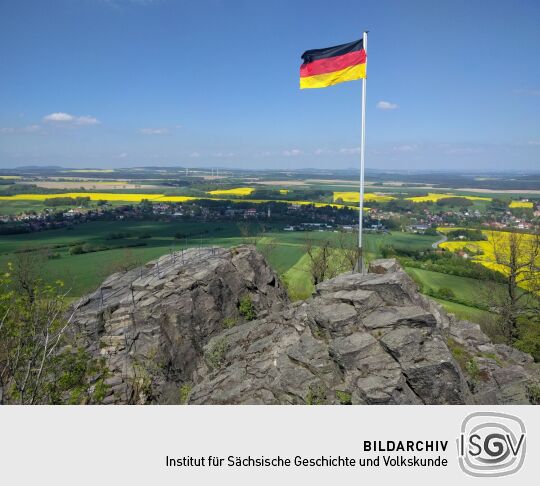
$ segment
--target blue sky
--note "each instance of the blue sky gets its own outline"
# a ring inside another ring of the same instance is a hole
[[[315,90],[298,90],[300,56],[304,50],[353,41],[369,28],[366,165],[371,168],[489,170],[540,168],[540,66],[537,49],[540,44],[540,1],[508,1],[486,0],[420,1],[278,0],[1,0],[0,9],[0,167],[53,164],[74,167],[124,167],[140,165],[174,165],[252,168],[346,168],[358,166],[361,81]]]

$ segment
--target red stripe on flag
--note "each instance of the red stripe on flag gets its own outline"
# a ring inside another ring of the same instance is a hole
[[[350,52],[339,56],[317,60],[310,63],[301,65],[300,70],[300,76],[305,77],[328,73],[341,70],[354,65],[361,64],[366,62],[366,52],[363,50]]]

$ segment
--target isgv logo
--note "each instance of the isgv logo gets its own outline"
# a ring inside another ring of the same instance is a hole
[[[507,414],[495,412],[476,412],[467,416],[464,420],[461,427],[461,433],[457,440],[459,464],[462,470],[468,475],[478,477],[495,477],[506,476],[517,472],[522,466],[525,458],[526,448],[526,433],[523,421],[517,417]]]

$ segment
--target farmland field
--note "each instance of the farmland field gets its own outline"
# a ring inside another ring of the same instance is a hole
[[[7,215],[14,215],[32,211],[38,212],[43,210],[44,206],[42,202],[38,201],[31,201],[19,199],[15,199],[11,200],[1,200],[0,205],[0,216]]]
[[[0,267],[5,269],[6,263],[14,258],[16,250],[41,251],[53,254],[56,258],[44,260],[43,271],[50,281],[63,280],[72,288],[72,296],[76,297],[92,290],[109,274],[115,269],[115,264],[129,260],[139,264],[174,250],[178,251],[186,245],[190,247],[202,245],[231,246],[246,242],[235,223],[207,223],[139,221],[104,221],[77,225],[71,229],[50,230],[25,234],[3,236],[0,240]],[[268,260],[278,274],[283,275],[300,261],[305,252],[304,245],[307,236],[315,242],[327,239],[337,241],[337,232],[288,232],[276,231],[264,234],[256,243],[263,252],[268,249]],[[390,244],[396,248],[428,249],[438,237],[401,233],[388,234],[367,234],[365,240],[365,249],[371,258],[376,257],[381,246]],[[83,245],[105,249],[79,254],[69,253],[73,247]],[[297,274],[295,281],[299,288],[306,287],[307,283]],[[301,275],[307,281],[307,275]]]
[[[445,309],[448,312],[455,314],[458,318],[484,324],[494,320],[494,315],[484,309],[477,307],[488,305],[490,297],[490,292],[497,291],[504,292],[504,287],[500,284],[493,284],[486,288],[485,283],[475,279],[415,268],[407,267],[406,271],[413,279],[421,285],[424,292],[429,288],[433,291],[439,291],[443,288],[449,289],[454,293],[455,301],[452,301],[439,298],[435,298]]]
[[[190,173],[173,169],[137,169],[127,170],[75,169],[57,172],[52,176],[40,174],[36,177],[6,174],[0,190],[0,216],[42,211],[47,207],[45,199],[88,197],[91,201],[84,209],[96,208],[99,200],[108,201],[107,208],[149,200],[155,203],[189,203],[202,200],[226,201],[226,208],[233,203],[256,204],[270,201],[298,205],[301,212],[306,205],[357,209],[358,198],[357,181],[354,176],[326,177],[322,174],[254,173],[252,177],[232,172],[217,179],[211,172]],[[186,246],[210,245],[231,246],[246,242],[235,222],[182,222],[174,219],[170,222],[135,220],[95,221],[68,228],[5,236],[0,239],[0,267],[13,257],[16,250],[43,250],[48,256],[42,267],[49,280],[63,279],[73,288],[72,296],[79,296],[95,288],[104,277],[126,261],[138,264]],[[386,204],[399,206],[398,198],[420,203],[432,204],[445,198],[456,197],[469,200],[468,210],[485,212],[494,197],[501,198],[510,208],[527,209],[535,204],[517,200],[518,194],[499,195],[472,188],[468,191],[443,186],[435,181],[421,182],[383,177],[366,183],[365,203],[374,202],[374,214],[384,209]],[[321,240],[330,240],[334,246],[338,246],[338,233],[328,232],[281,231],[285,223],[280,223],[257,238],[248,238],[249,242],[255,242],[279,275],[286,281],[290,294],[296,298],[306,298],[313,290],[307,269],[309,261],[305,253],[305,241],[307,236],[316,244]],[[479,288],[485,288],[484,282],[410,268],[410,273],[428,289],[450,288],[454,293],[455,301],[442,301],[445,307],[460,316],[476,321],[487,313],[478,308],[462,304],[481,298]],[[438,237],[396,231],[392,233],[365,233],[364,249],[368,259],[380,257],[382,247],[390,247],[407,252],[430,249]],[[479,263],[494,269],[489,259],[488,242],[449,241],[440,246],[454,252],[466,246],[484,252],[472,257]],[[263,183],[276,199],[259,198],[254,193]],[[53,206],[54,211],[62,212],[74,206]],[[418,211],[429,211],[420,205]],[[31,183],[39,186],[32,190]]]
[[[438,193],[429,193],[425,196],[418,196],[408,197],[407,199],[417,203],[426,202],[436,202],[442,199],[454,197],[457,197],[473,201],[489,201],[492,199],[488,197],[463,195],[451,193],[444,194]]]
[[[300,259],[283,274],[282,279],[287,287],[289,295],[292,300],[305,300],[314,292],[314,286],[309,276],[309,259],[308,255],[302,252]]]
[[[256,189],[249,187],[238,187],[240,188],[235,188],[209,191],[209,194],[213,195],[234,196],[247,196],[251,194]]]
[[[359,197],[359,191],[334,191],[333,196],[334,203],[335,202],[341,199],[344,202],[349,202],[358,203],[360,198]],[[387,202],[395,199],[395,197],[381,194],[373,193],[364,193],[364,202],[370,202],[372,201],[377,202]]]
[[[441,299],[436,298],[435,300],[440,303],[447,312],[455,314],[458,318],[469,321],[477,323],[481,323],[492,320],[495,316],[486,311],[481,310],[476,308],[467,306],[457,303],[448,301]]]
[[[139,193],[135,192],[131,193],[113,192],[75,192],[61,193],[31,194],[27,193],[10,196],[0,196],[0,201],[2,205],[6,204],[10,205],[18,201],[22,204],[30,202],[43,202],[48,199],[55,198],[70,198],[87,197],[92,201],[98,201],[102,200],[110,202],[139,203],[144,200],[148,200],[154,203],[181,202],[186,202],[206,199],[257,204],[255,203],[277,202],[301,205],[313,205],[317,207],[331,206],[335,208],[343,208],[347,205],[328,202],[317,202],[306,200],[282,200],[260,199],[249,199],[227,198],[226,196],[234,193],[224,191],[212,191],[212,197],[196,196],[168,195],[157,193]],[[218,192],[224,197],[215,197]],[[364,206],[364,211],[370,209]],[[43,209],[43,204],[38,209]]]
[[[68,198],[87,197],[94,201],[101,200],[135,202],[140,202],[144,199],[152,200],[165,196],[162,194],[140,193],[128,193],[108,192],[104,193],[96,192],[70,192],[68,193],[40,194],[19,194],[12,196],[0,196],[0,201],[12,201],[16,200],[41,201],[52,198]]]
[[[507,268],[496,263],[496,258],[494,252],[495,248],[503,248],[509,245],[510,237],[512,233],[504,231],[489,231],[483,230],[482,234],[486,236],[487,240],[479,241],[449,241],[441,243],[439,246],[450,251],[457,252],[463,249],[474,255],[472,260],[486,267],[500,272],[504,274],[507,273]],[[534,235],[530,234],[521,234],[519,245],[526,255],[527,253],[527,247],[534,245]],[[452,230],[454,228],[439,228],[440,231],[444,233]],[[537,260],[540,266],[540,256]]]
[[[510,205],[508,206],[511,208],[533,208],[533,204],[532,202],[524,201],[511,201]]]
[[[423,286],[436,290],[443,288],[448,288],[452,290],[457,300],[483,304],[489,299],[488,290],[479,280],[471,278],[458,276],[437,272],[415,268],[407,267],[406,271],[418,281],[422,282]],[[503,293],[504,289],[502,285],[497,286]]]

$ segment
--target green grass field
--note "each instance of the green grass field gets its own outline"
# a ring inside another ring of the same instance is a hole
[[[436,299],[448,312],[454,313],[459,318],[479,323],[486,323],[494,320],[494,315],[487,311],[471,305],[464,305],[465,302],[484,304],[488,304],[490,297],[490,292],[499,291],[504,293],[504,287],[500,284],[494,284],[487,287],[484,282],[470,278],[457,276],[415,268],[407,267],[406,271],[414,280],[422,285],[424,290],[428,287],[436,292],[442,288],[449,288],[454,294],[457,300],[463,301],[460,303],[437,298]]]
[[[15,215],[20,214],[25,212],[34,211],[38,212],[43,211],[44,207],[43,203],[38,201],[16,200],[10,201],[2,200],[0,203],[0,215]]]
[[[434,299],[442,305],[446,311],[455,314],[458,318],[469,321],[478,323],[493,319],[493,315],[486,311],[441,299]]]
[[[303,253],[300,259],[282,275],[282,279],[286,285],[289,295],[292,300],[305,300],[314,292],[314,286],[310,278],[308,270],[309,268],[309,258],[307,254]]]
[[[77,297],[95,289],[103,279],[117,269],[119,262],[127,261],[140,264],[174,250],[196,246],[232,246],[245,243],[247,239],[241,236],[239,226],[230,222],[209,222],[106,221],[81,224],[73,227],[25,234],[0,236],[0,268],[6,268],[7,262],[14,259],[15,252],[23,250],[32,253],[57,254],[57,259],[43,259],[42,270],[48,281],[63,280],[71,290],[71,296]],[[287,274],[291,281],[291,291],[299,295],[309,294],[312,288],[307,272],[303,270],[306,236],[315,242],[329,239],[337,244],[338,234],[333,232],[289,232],[275,231],[257,239],[258,246],[266,255],[270,263],[279,275]],[[365,247],[370,257],[376,257],[381,245],[391,244],[397,248],[427,249],[438,238],[404,233],[388,234],[368,234],[365,238]],[[106,250],[74,255],[69,250],[76,244],[94,246],[106,246]],[[124,233],[130,236],[111,239],[113,233]],[[141,244],[145,245],[129,248],[125,246]],[[143,234],[151,237],[139,239]],[[179,240],[175,235],[183,235]],[[248,237],[248,242],[256,240]]]
[[[478,280],[471,278],[456,276],[443,273],[414,268],[407,267],[406,270],[415,280],[422,282],[423,285],[437,291],[441,288],[448,288],[453,291],[457,299],[464,301],[474,301],[484,303],[488,298],[487,292]]]

